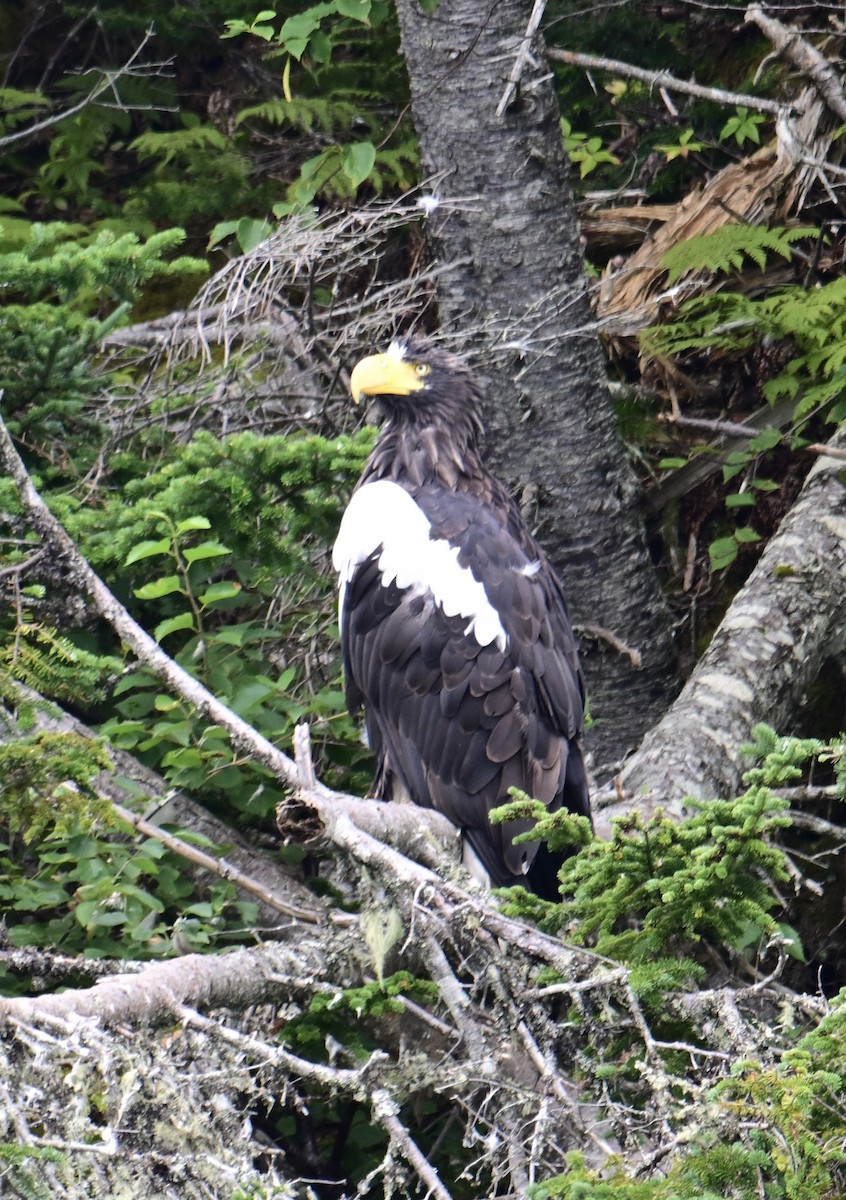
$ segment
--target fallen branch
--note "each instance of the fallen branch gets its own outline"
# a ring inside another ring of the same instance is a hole
[[[75,1018],[93,1018],[107,1025],[155,1021],[175,1014],[181,1005],[241,1008],[269,999],[275,988],[268,977],[271,963],[280,969],[293,959],[294,951],[275,943],[257,951],[239,949],[220,955],[189,954],[169,961],[150,964],[138,973],[107,977],[86,989],[70,989],[62,993],[28,997],[0,998],[0,1019],[35,1023],[46,1017],[64,1020]],[[297,948],[298,969],[302,970],[302,946]]]

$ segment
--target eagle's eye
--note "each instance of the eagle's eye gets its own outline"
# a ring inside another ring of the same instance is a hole
[[[429,365],[422,363],[417,363],[414,368],[416,374],[421,377],[424,377],[430,373],[431,368]]]

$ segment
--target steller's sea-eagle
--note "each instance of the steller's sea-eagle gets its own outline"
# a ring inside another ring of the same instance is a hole
[[[364,710],[368,741],[377,761],[377,795],[404,795],[420,806],[436,808],[464,832],[466,863],[477,877],[494,886],[521,884],[549,898],[557,898],[556,859],[537,843],[512,844],[531,822],[489,823],[489,810],[509,800],[508,788],[517,787],[555,811],[562,807],[589,816],[588,792],[580,741],[583,724],[584,690],[575,641],[559,581],[511,497],[483,465],[479,454],[481,388],[463,360],[419,338],[408,338],[358,363],[351,375],[352,398],[374,400],[381,433],[342,520],[333,555],[340,586],[340,620],[349,710]]]

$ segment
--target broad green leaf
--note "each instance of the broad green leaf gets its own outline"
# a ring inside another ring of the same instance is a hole
[[[370,141],[354,143],[346,147],[343,160],[342,167],[344,173],[356,188],[369,176],[374,166],[376,153],[375,146]]]
[[[230,553],[229,549],[220,543],[215,541],[209,541],[188,549],[183,552],[186,562],[192,564],[195,562],[225,555]]]
[[[712,570],[720,570],[731,564],[737,556],[737,543],[734,537],[727,537],[714,540],[709,547],[709,554]]]
[[[236,231],[236,239],[243,254],[247,254],[269,238],[276,230],[276,226],[265,220],[256,218],[245,217],[237,222]]]
[[[764,429],[755,438],[750,441],[749,448],[755,451],[765,451],[773,448],[779,444],[782,439],[782,435],[780,431],[776,429]]]
[[[157,625],[154,630],[153,635],[156,641],[161,642],[163,638],[176,631],[180,630],[189,629],[194,630],[194,618],[192,612],[185,612],[174,617],[166,619]]]
[[[737,528],[734,536],[738,542],[745,543],[752,543],[760,540],[760,535],[751,528],[747,527]]]
[[[198,599],[200,604],[204,606],[208,606],[220,600],[229,599],[239,594],[242,589],[241,584],[236,581],[223,581],[212,584]]]
[[[171,552],[171,541],[168,537],[163,539],[143,541],[134,546],[127,556],[124,565],[128,566],[143,559]]]
[[[184,519],[176,524],[176,532],[181,534],[189,531],[200,530],[206,530],[211,528],[211,523],[206,517],[199,515],[195,515]]]
[[[161,578],[134,590],[134,594],[138,599],[145,600],[157,599],[173,593],[182,591],[182,581],[178,576],[173,575]]]
[[[754,496],[747,492],[742,493],[736,493],[730,494],[726,497],[725,502],[726,507],[730,509],[745,507],[754,507],[756,502]]]
[[[339,14],[365,23],[369,23],[369,16],[371,5],[371,0],[335,0],[336,7]]]

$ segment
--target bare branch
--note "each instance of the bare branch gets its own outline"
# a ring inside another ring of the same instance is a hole
[[[440,1180],[437,1173],[422,1153],[398,1117],[399,1107],[392,1095],[385,1089],[381,1088],[374,1091],[371,1098],[374,1116],[389,1134],[392,1143],[408,1163],[413,1167],[421,1181],[427,1187],[427,1195],[436,1197],[440,1200],[451,1200],[451,1196]]]
[[[516,91],[526,62],[530,53],[532,41],[536,35],[546,7],[546,0],[534,0],[532,12],[514,64],[510,73],[506,87],[496,109],[496,115],[500,117],[504,113]]]
[[[788,27],[773,17],[765,14],[759,5],[755,4],[746,9],[745,20],[756,25],[771,41],[779,54],[783,55],[811,80],[828,106],[842,121],[846,120],[846,99],[834,66],[812,45],[803,38],[795,27]]]
[[[91,987],[35,997],[0,998],[0,1020],[14,1019],[35,1024],[45,1016],[63,1020],[79,1017],[92,1017],[107,1024],[156,1020],[167,1014],[171,1015],[183,1004],[240,1008],[260,1002],[271,994],[273,986],[268,979],[268,961],[281,965],[282,956],[292,959],[293,952],[276,944],[265,948],[265,957],[249,950],[238,950],[219,955],[190,954],[165,962],[152,963],[136,974],[113,976],[99,981]]]
[[[123,806],[113,802],[113,807],[119,816],[139,832],[160,842],[173,852],[230,882],[244,891],[255,896],[264,904],[285,915],[310,924],[317,924],[324,918],[317,909],[307,910],[290,902],[243,872],[233,864],[222,858],[216,858],[135,814]]]
[[[73,116],[92,104],[104,93],[113,88],[120,78],[129,73],[143,50],[154,34],[151,28],[145,33],[144,38],[123,66],[114,71],[104,71],[101,79],[81,101],[62,111],[25,128],[0,137],[0,151],[8,146],[32,137],[50,127]]]
[[[550,47],[547,52],[549,58],[589,70],[601,70],[641,80],[654,89],[665,89],[715,101],[720,104],[744,106],[755,111],[766,112],[776,115],[791,106],[763,98],[706,86],[689,81],[675,79],[667,70],[651,71],[617,60]]]

